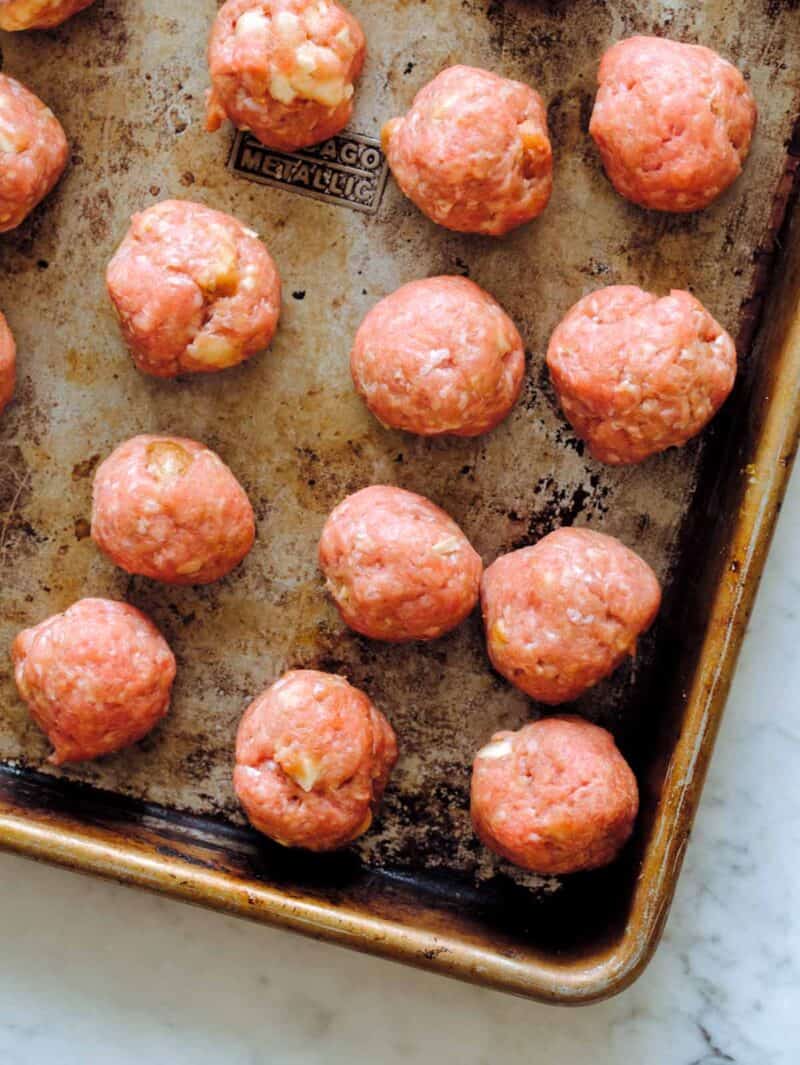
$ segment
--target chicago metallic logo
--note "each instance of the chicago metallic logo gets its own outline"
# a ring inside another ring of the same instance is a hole
[[[239,131],[235,138],[228,164],[230,171],[257,182],[289,190],[325,201],[346,206],[368,213],[375,213],[380,204],[387,178],[387,163],[377,140],[357,133],[345,131],[320,144],[290,154],[266,147],[246,131]]]

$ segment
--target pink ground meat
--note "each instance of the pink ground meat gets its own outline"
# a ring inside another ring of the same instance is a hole
[[[456,627],[469,615],[477,601],[483,563],[458,526],[444,511],[419,495],[392,486],[372,486],[348,496],[329,516],[319,542],[319,561],[328,588],[347,626],[373,639],[396,642],[433,639]]]
[[[16,379],[16,348],[14,338],[3,314],[0,312],[0,414],[13,398]]]
[[[18,692],[27,703],[33,718],[48,736],[55,749],[49,760],[55,764],[85,760],[112,753],[141,739],[166,714],[177,663],[163,636],[146,616],[127,603],[91,598],[74,603],[68,610],[18,634],[11,649]]]
[[[578,436],[586,441],[594,458],[610,464],[636,463],[671,446],[681,446],[704,428],[728,396],[734,384],[737,362],[734,342],[697,299],[687,292],[675,291],[660,298],[633,286],[613,286],[588,294],[573,307],[552,334],[546,359],[561,407]]]
[[[535,544],[499,557],[485,572],[480,593],[489,655],[495,668],[514,685],[541,703],[558,704],[574,699],[616,669],[626,657],[635,653],[637,638],[650,627],[658,611],[661,597],[658,580],[646,562],[616,539],[587,529],[559,528]]]
[[[528,86],[477,68],[456,65],[443,71],[419,92],[406,116],[392,119],[383,127],[382,142],[390,167],[402,191],[433,221],[452,230],[499,236],[541,214],[548,202],[552,187],[552,155],[545,108],[540,96]]]
[[[740,71],[710,49],[660,38],[636,36],[619,42],[606,52],[599,68],[599,87],[589,129],[598,146],[607,173],[617,192],[633,202],[652,209],[675,212],[690,212],[706,207],[736,180],[748,154],[757,116],[756,103]]]
[[[140,435],[119,446],[99,467],[94,480],[91,534],[96,544],[117,565],[129,572],[173,584],[205,584],[219,579],[239,564],[252,547],[255,531],[253,511],[246,494],[230,470],[213,451],[190,439]]]
[[[256,233],[228,215],[193,202],[167,200],[133,216],[131,227],[107,268],[107,285],[127,343],[138,369],[162,378],[188,372],[215,372],[238,364],[267,347],[275,334],[280,313],[281,283],[274,261]]]
[[[499,732],[476,756],[472,770],[471,813],[475,832],[487,847],[518,866],[543,875],[566,874],[600,867],[612,862],[632,832],[638,809],[637,781],[609,732],[575,716],[543,718],[515,732]]]
[[[290,671],[257,698],[244,713],[237,735],[234,780],[235,791],[253,827],[284,846],[325,852],[346,845],[369,829],[398,755],[394,730],[368,697],[339,676],[310,670]]]
[[[228,0],[219,11],[209,40],[208,59],[212,85],[207,101],[207,129],[214,132],[227,117],[237,128],[250,130],[258,140],[269,147],[291,151],[326,140],[341,130],[351,118],[355,83],[361,73],[365,52],[365,36],[356,18],[334,0]]]
[[[45,29],[55,27],[91,4],[94,0],[0,0],[0,29],[8,31],[35,29]]]
[[[376,417],[386,426],[424,435],[454,434],[460,436],[474,436],[490,430],[506,417],[519,396],[525,369],[524,349],[518,332],[497,301],[466,278],[445,276],[410,282],[381,301],[368,314],[357,333],[351,355],[351,371],[356,388]]]
[[[67,162],[68,146],[64,132],[59,122],[42,101],[13,78],[0,73],[0,232],[11,230],[20,224],[33,209],[53,188],[62,174]]]

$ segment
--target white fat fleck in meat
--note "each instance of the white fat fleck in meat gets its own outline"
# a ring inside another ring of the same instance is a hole
[[[428,374],[447,361],[450,357],[450,352],[448,348],[433,349],[429,354],[425,363],[419,371],[423,376]]]
[[[294,46],[299,44],[304,40],[305,35],[300,18],[292,12],[285,11],[281,11],[274,17],[274,23],[276,32],[286,44]]]
[[[290,104],[295,100],[296,96],[293,84],[285,74],[273,74],[270,80],[269,87],[270,94],[273,98],[286,105]]]
[[[322,768],[320,764],[306,752],[293,750],[286,752],[276,752],[276,761],[286,775],[292,780],[306,793],[310,793],[321,774]]]
[[[292,74],[289,80],[292,89],[297,95],[309,100],[313,100],[328,107],[334,108],[347,98],[348,92],[352,93],[352,86],[346,86],[343,77],[317,78],[314,73],[308,73],[301,70],[296,73]]]
[[[309,33],[314,36],[321,36],[325,33],[326,23],[330,16],[331,9],[329,4],[325,3],[324,0],[320,0],[320,2],[311,5],[304,13],[304,21]]]
[[[508,737],[502,739],[493,741],[489,744],[483,747],[475,757],[494,760],[506,757],[511,754],[513,749],[511,741]]]
[[[3,120],[2,113],[0,110],[0,152],[8,154],[18,154],[22,149],[22,142],[18,132],[14,128],[11,124]]]
[[[432,549],[436,554],[443,555],[448,555],[457,554],[460,550],[463,542],[461,538],[457,536],[451,536],[440,541],[434,544]]]
[[[243,13],[237,21],[235,31],[236,37],[240,37],[265,34],[269,33],[269,20],[263,11],[257,8],[253,8]]]
[[[353,48],[353,44],[352,37],[348,28],[344,27],[333,37],[334,41],[341,45],[344,50],[351,51]]]

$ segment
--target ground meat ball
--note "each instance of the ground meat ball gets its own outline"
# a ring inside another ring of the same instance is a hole
[[[74,603],[68,610],[18,634],[11,649],[18,691],[28,705],[32,716],[56,748],[48,761],[58,764],[89,759],[112,753],[141,739],[167,712],[176,666],[174,657],[164,638],[145,615],[127,603],[91,598]]]
[[[660,606],[660,590],[657,578],[645,562],[616,539],[587,529],[559,528],[535,544],[500,557],[486,570],[480,592],[489,653],[493,666],[513,684],[538,701],[553,705],[570,701],[613,672],[628,655],[634,655],[638,636],[651,626]]]
[[[638,791],[635,778],[608,731],[575,716],[546,718],[527,725],[516,732],[499,732],[476,756],[473,767],[471,794],[471,815],[476,834],[487,847],[518,866],[543,875],[565,874],[602,867],[613,860],[630,836],[638,810]]]
[[[359,328],[351,354],[351,370],[355,386],[375,416],[386,426],[430,436],[448,433],[460,436],[473,436],[488,431],[505,418],[519,395],[525,370],[524,350],[517,328],[494,299],[472,282],[462,277],[437,277],[406,284],[376,305]]]
[[[68,146],[64,132],[59,122],[42,101],[13,78],[0,73],[0,233],[17,227],[33,209],[53,188],[61,176],[67,162]]]
[[[674,291],[662,299],[633,286],[611,286],[587,295],[573,307],[552,334],[546,360],[563,411],[578,436],[586,441],[594,458],[610,464],[634,464],[672,446],[681,446],[703,429],[729,395],[737,373],[735,343],[695,297],[685,291]]]
[[[392,486],[371,486],[351,495],[335,508],[326,522],[319,545],[319,561],[328,588],[346,625],[371,638],[393,642],[433,639],[458,626],[473,609],[478,599],[482,562],[456,523],[441,509],[419,495]]]
[[[275,334],[280,312],[281,286],[275,263],[257,235],[232,217],[199,204],[185,201],[165,201],[133,216],[131,228],[107,268],[107,286],[120,320],[125,340],[139,369],[159,377],[172,377],[183,372],[214,372],[236,365],[267,347]]]
[[[190,439],[140,435],[119,446],[98,468],[94,482],[91,533],[95,542],[115,564],[132,573],[173,584],[205,584],[219,579],[235,567],[248,553],[254,541],[254,515],[247,496],[230,470],[213,451]]]
[[[0,29],[8,31],[35,29],[45,29],[55,27],[91,4],[94,0],[0,0]]]
[[[309,670],[290,671],[257,698],[246,711],[238,728],[234,788],[252,826],[284,846],[324,851],[342,847],[368,830],[398,756],[394,730],[366,696],[340,676]]]
[[[13,336],[4,315],[0,312],[0,414],[4,410],[13,397],[16,378],[16,348]]]
[[[418,93],[408,114],[391,120],[383,127],[382,142],[390,167],[402,191],[433,221],[455,231],[501,235],[541,214],[548,202],[552,186],[552,155],[542,97],[526,85],[483,70],[456,65],[443,71]]]
[[[617,192],[641,206],[663,211],[688,212],[706,207],[736,180],[747,157],[757,116],[756,104],[741,72],[710,49],[654,37],[634,37],[615,44],[602,58],[599,73],[599,87],[589,129],[599,148],[605,169]]]
[[[354,84],[361,72],[365,53],[365,38],[357,19],[333,0],[228,0],[219,12],[210,37],[208,56],[212,85],[207,101],[207,129],[214,132],[227,117],[240,129],[250,130],[264,145],[290,152],[325,140],[344,128],[352,115]]]

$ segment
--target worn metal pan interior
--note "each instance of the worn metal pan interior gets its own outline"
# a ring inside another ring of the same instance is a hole
[[[389,184],[376,211],[355,210],[236,177],[226,166],[231,138],[202,133],[203,44],[216,4],[179,0],[167,13],[152,0],[99,2],[58,31],[3,39],[4,66],[39,92],[62,118],[73,145],[71,170],[47,205],[0,243],[0,302],[18,338],[21,368],[19,395],[0,425],[0,645],[7,648],[16,630],[86,594],[124,596],[153,614],[182,663],[170,718],[138,748],[97,764],[55,771],[45,765],[47,746],[15,695],[7,658],[0,660],[0,841],[6,846],[524,993],[557,1001],[587,1000],[618,989],[640,967],[655,942],[671,893],[742,629],[784,482],[795,427],[797,266],[788,261],[755,347],[751,341],[790,184],[787,153],[799,92],[794,70],[800,31],[790,3],[703,4],[701,9],[654,3],[419,2],[353,3],[372,47],[353,127],[368,139],[445,63],[471,62],[531,81],[550,102],[557,189],[544,217],[500,242],[449,234],[430,225]],[[487,561],[564,523],[588,524],[619,536],[647,558],[667,584],[666,608],[635,663],[579,703],[579,710],[611,728],[638,773],[645,802],[637,837],[622,860],[604,872],[564,880],[520,876],[479,848],[468,826],[467,797],[471,754],[498,727],[515,727],[538,710],[488,669],[478,619],[430,647],[381,647],[346,633],[325,598],[314,562],[315,542],[327,512],[346,492],[377,480],[429,494],[457,518]],[[542,368],[547,335],[566,308],[592,286],[629,280],[653,289],[691,288],[739,338],[742,371],[734,400],[704,440],[630,470],[610,470],[590,462],[562,422]],[[123,349],[104,293],[102,272],[133,211],[166,196],[190,197],[233,212],[262,233],[280,265],[286,292],[282,328],[270,353],[217,377],[166,384],[136,375]],[[343,670],[384,708],[402,738],[402,758],[376,829],[346,855],[311,861],[260,841],[244,827],[230,787],[232,737],[242,708],[257,690],[291,664]],[[612,194],[586,135],[597,59],[608,43],[630,32],[658,32],[711,44],[745,69],[762,109],[752,158],[735,188],[706,213],[680,218],[640,212]],[[519,324],[530,356],[526,390],[514,415],[490,437],[475,441],[423,441],[382,430],[365,412],[348,382],[347,347],[362,314],[381,296],[411,277],[465,272],[497,296]],[[127,577],[100,557],[87,537],[90,479],[98,458],[133,432],[156,430],[198,437],[217,449],[240,477],[256,505],[260,537],[251,557],[229,579],[204,589],[170,589]]]

